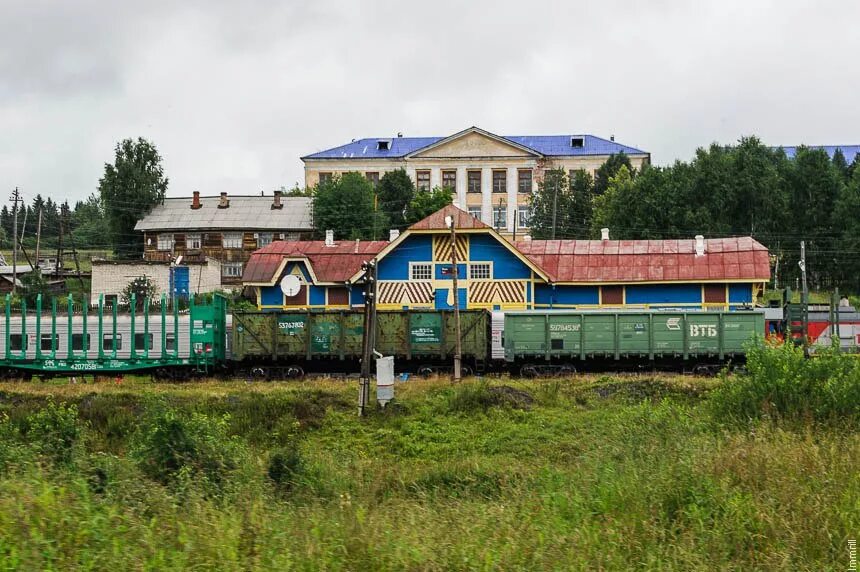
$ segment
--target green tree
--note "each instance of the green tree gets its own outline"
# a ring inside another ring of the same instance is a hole
[[[158,291],[157,287],[151,279],[145,275],[134,278],[123,290],[120,297],[122,304],[130,305],[133,294],[135,298],[135,306],[139,308],[143,306],[145,300],[153,301]]]
[[[40,294],[43,300],[43,309],[50,295],[50,289],[48,284],[38,269],[23,275],[20,278],[24,291],[24,298],[30,308],[35,308],[36,300]]]
[[[315,229],[319,236],[323,236],[326,230],[334,230],[336,239],[377,239],[386,231],[386,216],[374,209],[374,196],[372,184],[362,175],[356,172],[350,172],[318,185],[314,193],[313,212]]]
[[[841,149],[837,147],[832,158],[832,162],[838,173],[842,176],[843,180],[846,184],[849,182],[850,178],[849,166]]]
[[[573,197],[569,180],[567,174],[564,169],[552,169],[544,171],[543,179],[538,181],[538,189],[531,197],[532,214],[530,224],[532,237],[539,239],[564,238],[573,236],[577,226],[571,215],[575,212]]]
[[[378,207],[388,218],[392,228],[402,228],[406,220],[406,210],[415,195],[415,188],[413,182],[404,169],[398,169],[384,174],[381,178],[377,189]]]
[[[13,221],[11,210],[4,204],[0,210],[0,232],[3,236],[3,243],[4,247],[8,246],[5,243],[6,237],[10,237],[12,233]]]
[[[126,139],[116,145],[114,164],[105,164],[105,172],[99,183],[99,190],[115,254],[121,257],[132,257],[141,256],[143,249],[143,239],[135,233],[134,226],[153,206],[164,199],[169,180],[164,175],[161,158],[154,144],[142,138],[136,140]]]
[[[599,196],[605,192],[609,184],[609,180],[616,175],[622,166],[626,166],[629,172],[635,176],[635,171],[628,156],[623,152],[616,154],[611,154],[604,163],[596,171],[594,179],[594,193]]]
[[[294,187],[288,190],[283,185],[279,190],[282,192],[283,196],[290,197],[313,197],[313,188],[311,187],[302,188],[296,183]]]
[[[838,262],[835,268],[841,273],[838,277],[839,281],[852,292],[860,292],[860,249],[860,169],[855,169],[849,182],[842,190],[835,209],[835,219],[841,222],[841,231],[838,243]]]
[[[78,201],[75,205],[71,218],[72,231],[76,245],[86,245],[93,248],[104,248],[109,246],[109,242],[104,235],[105,218],[99,198],[95,195],[91,195],[84,201]]]
[[[452,203],[453,197],[449,189],[436,187],[431,191],[418,191],[406,207],[406,223],[412,224],[425,218],[431,214],[439,210]]]

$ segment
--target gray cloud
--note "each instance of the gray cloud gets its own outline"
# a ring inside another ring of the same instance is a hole
[[[0,0],[0,174],[6,187],[20,186],[29,197],[39,193],[75,200],[92,193],[117,141],[127,136],[153,139],[164,157],[172,195],[188,195],[191,191],[251,193],[303,180],[299,156],[364,136],[449,134],[473,124],[501,134],[592,132],[652,151],[656,164],[689,158],[697,146],[757,133],[769,144],[859,143],[860,110],[852,98],[860,89],[856,65],[860,39],[854,30],[860,11],[857,2],[580,2],[277,2],[13,2]]]

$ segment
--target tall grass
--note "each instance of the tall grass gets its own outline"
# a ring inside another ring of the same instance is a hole
[[[712,570],[822,570],[847,568],[846,543],[860,527],[860,435],[823,424],[757,423],[753,430],[732,424],[716,428],[709,416],[712,406],[686,382],[655,380],[655,391],[642,391],[640,380],[603,379],[594,381],[423,383],[398,385],[398,411],[358,419],[354,410],[355,386],[329,384],[313,390],[299,385],[111,387],[12,386],[0,399],[0,466],[0,569],[422,570]],[[53,456],[62,443],[71,444],[66,460]],[[130,425],[118,433],[116,423]]]
[[[763,418],[823,422],[855,426],[860,417],[860,358],[829,349],[819,352],[811,359],[805,359],[802,348],[789,344],[771,346],[754,346],[749,349],[745,374],[724,378],[711,397],[714,411],[718,418],[735,421],[745,421]]]

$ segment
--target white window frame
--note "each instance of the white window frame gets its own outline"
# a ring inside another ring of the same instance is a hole
[[[409,277],[410,281],[429,281],[433,279],[433,264],[429,262],[409,262]]]
[[[222,235],[222,247],[226,249],[241,249],[243,241],[243,232],[223,232]]]
[[[469,280],[492,280],[492,262],[473,262],[469,264]],[[477,277],[475,270],[479,270]]]
[[[268,245],[272,243],[274,239],[274,233],[270,232],[261,232],[257,234],[257,247],[261,248]]]
[[[222,277],[237,278],[241,278],[243,270],[243,264],[240,262],[221,262],[221,273]]]
[[[172,251],[174,247],[175,242],[174,238],[174,234],[170,233],[159,233],[157,236],[157,250],[162,251]]]
[[[186,250],[200,250],[202,247],[202,233],[187,233],[185,239],[186,237]]]
[[[468,209],[469,214],[478,220],[481,220],[482,216],[482,207],[478,206],[469,206]],[[475,211],[477,212],[472,212]]]
[[[530,220],[532,215],[532,209],[530,206],[526,206],[520,205],[517,210],[517,228],[522,229],[529,228],[530,224]],[[526,220],[524,224],[523,220],[523,214],[526,213]]]

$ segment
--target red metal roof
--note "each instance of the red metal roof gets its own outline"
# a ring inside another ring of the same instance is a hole
[[[699,258],[695,254],[695,241],[690,239],[672,240],[540,240],[518,241],[515,247],[535,264],[545,270],[553,282],[624,282],[697,280],[768,280],[770,276],[768,249],[750,237],[705,239],[705,254]]]
[[[453,205],[448,205],[409,227],[409,230],[447,230],[449,228],[445,222],[445,217],[450,216],[455,217],[456,229],[489,229],[490,227],[479,220],[475,217]]]
[[[386,241],[338,241],[332,246],[326,246],[324,241],[276,241],[254,252],[245,267],[242,279],[244,283],[269,283],[277,278],[275,274],[285,258],[307,258],[314,274],[319,282],[344,282],[359,270],[362,263],[371,259],[390,243]]]

